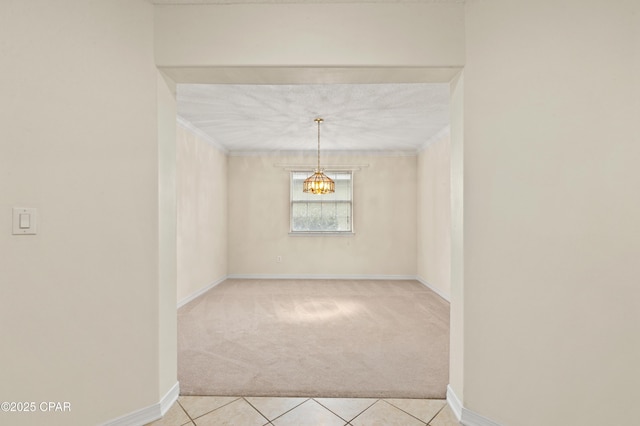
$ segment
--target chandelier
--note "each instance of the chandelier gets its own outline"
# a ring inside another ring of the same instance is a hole
[[[321,117],[314,120],[318,126],[318,154],[317,156],[318,160],[317,167],[314,174],[309,177],[304,181],[303,188],[304,193],[320,194],[335,193],[335,185],[334,181],[324,174],[322,169],[320,167],[320,124],[324,121]]]

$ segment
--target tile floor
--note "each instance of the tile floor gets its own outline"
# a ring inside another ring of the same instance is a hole
[[[150,424],[149,426],[206,426],[221,425],[244,426],[394,426],[459,426],[445,400],[412,399],[338,398],[230,397],[181,396],[163,418]]]

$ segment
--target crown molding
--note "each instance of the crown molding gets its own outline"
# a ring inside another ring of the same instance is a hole
[[[447,125],[437,133],[431,137],[416,151],[416,155],[419,154],[428,148],[429,146],[442,140],[450,137],[450,127],[451,126]]]
[[[217,149],[228,156],[229,152],[223,145],[216,141],[204,132],[198,128],[189,121],[181,116],[176,117],[177,124],[197,136]]]
[[[322,150],[322,158],[343,157],[417,157],[417,151],[399,150],[389,151],[383,150]],[[266,151],[228,151],[227,155],[231,157],[313,157],[317,156],[317,151],[307,150],[278,150]]]

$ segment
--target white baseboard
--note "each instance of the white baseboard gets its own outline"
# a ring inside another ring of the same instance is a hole
[[[442,298],[448,302],[450,302],[450,296],[445,294],[443,291],[435,287],[419,276],[415,276],[414,279],[418,281],[440,296]]]
[[[177,308],[181,307],[200,296],[227,279],[227,276],[224,276],[205,287],[180,300],[177,304]]]
[[[447,388],[446,399],[448,404],[459,422],[465,426],[501,426],[501,425],[464,407],[452,388],[448,384]]]
[[[355,274],[351,275],[347,274],[231,274],[226,277],[232,279],[335,279],[348,280],[352,279],[357,280],[414,280],[417,278],[413,275],[365,275]]]
[[[179,384],[177,381],[172,387],[158,403],[152,405],[135,411],[102,424],[102,426],[142,426],[159,419],[163,416],[175,402],[179,395]]]
[[[166,413],[176,401],[178,399],[180,390],[179,386],[179,382],[176,382],[160,401],[161,414],[163,417]]]
[[[462,404],[461,402],[451,387],[447,384],[446,398],[447,402],[455,416],[458,421],[460,421],[462,416]]]
[[[334,279],[337,280],[416,280],[437,294],[449,303],[450,301],[449,297],[440,290],[429,283],[420,277],[415,275],[378,275],[356,274],[231,274],[222,277],[205,287],[178,301],[177,308],[180,308],[208,291],[214,287],[228,279],[298,279],[302,280],[306,279],[311,280],[315,279],[330,280]]]
[[[463,413],[461,423],[466,426],[501,426],[501,425],[474,412],[470,410],[463,408]]]

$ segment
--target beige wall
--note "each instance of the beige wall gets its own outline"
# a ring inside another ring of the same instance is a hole
[[[307,164],[313,169],[314,158],[268,156],[264,157],[232,157],[229,162],[229,275],[399,275],[414,276],[416,268],[416,157],[391,157],[371,156],[345,157],[325,156],[323,163],[328,169],[330,164],[367,165],[354,173],[354,236],[341,236],[307,237],[289,235],[289,172],[276,164],[300,165]],[[312,257],[321,252],[322,262],[312,262]],[[276,263],[276,256],[282,256],[282,263]]]
[[[465,169],[465,278],[464,403],[469,408],[504,425],[622,425],[640,417],[638,400],[640,345],[640,295],[638,257],[640,253],[640,170],[637,163],[640,158],[640,61],[640,4],[636,1],[546,1],[516,2],[507,1],[467,2],[467,62],[464,73]]]
[[[174,6],[156,6],[156,62],[162,67],[209,66],[361,66],[389,65],[398,66],[459,66],[464,61],[464,17],[462,3],[444,3],[422,4],[415,3],[395,4],[254,4],[215,6],[208,5]]]
[[[177,174],[178,244],[177,257],[178,279],[177,297],[179,302],[195,294],[223,278],[227,275],[227,158],[225,153],[183,125],[179,125],[177,135]]]
[[[305,74],[326,82],[337,76],[325,71],[334,67],[376,67],[376,78],[392,78],[395,66],[465,66],[464,81],[464,272],[454,267],[463,257],[452,257],[452,366],[465,359],[451,379],[466,407],[506,425],[623,424],[640,415],[635,395],[640,384],[639,372],[637,258],[640,253],[638,179],[640,95],[640,14],[637,1],[512,1],[397,5],[272,5],[194,7],[156,7],[155,50],[159,64],[179,67],[215,65],[224,79],[224,67],[237,65],[326,67],[322,74]],[[171,351],[171,345],[160,344],[158,334],[168,335],[159,306],[176,295],[167,285],[159,295],[159,252],[157,115],[152,6],[143,1],[2,1],[0,8],[1,69],[0,134],[0,200],[2,291],[11,296],[0,298],[4,350],[0,352],[0,394],[2,400],[70,400],[75,408],[60,424],[95,424],[153,404],[162,392],[161,351]],[[37,207],[40,213],[40,233],[33,237],[13,237],[8,234],[11,206]],[[255,271],[276,271],[271,251],[288,247],[282,240],[256,251],[249,246],[232,248],[241,255],[255,254]],[[55,423],[50,416],[13,416],[12,424]],[[354,251],[355,237],[331,241],[337,252]],[[462,248],[461,227],[454,219],[452,247]],[[460,191],[454,191],[452,217],[460,213]],[[452,127],[452,159],[462,153]],[[412,268],[408,265],[385,265],[386,274]]]
[[[177,287],[177,218],[176,195],[176,122],[175,118],[177,113],[176,96],[176,84],[163,73],[157,72],[158,156],[158,211],[159,215],[158,238],[159,270],[158,284],[159,288],[159,305],[158,326],[163,332],[159,334],[159,378],[160,382],[158,400],[161,400],[176,383],[177,373],[177,318],[175,310]]]
[[[72,409],[70,413],[0,413],[2,424],[25,425],[95,425],[156,403],[167,389],[159,389],[159,328],[158,193],[157,84],[153,53],[153,9],[147,2],[117,1],[36,1],[0,1],[0,70],[0,231],[0,320],[2,336],[0,355],[0,401],[69,401]],[[11,236],[11,210],[13,206],[38,208],[39,232],[33,236]]]
[[[463,100],[464,92],[464,72],[462,71],[450,84],[451,101],[450,108],[451,117],[450,128],[450,146],[451,236],[451,243],[450,308],[450,336],[449,385],[458,398],[464,401],[464,241],[463,229],[464,221],[463,197],[464,185],[464,157],[463,153],[464,143],[464,104]]]
[[[449,301],[451,292],[450,284],[451,270],[451,196],[450,136],[448,132],[419,152],[417,159],[417,255],[417,276]]]

